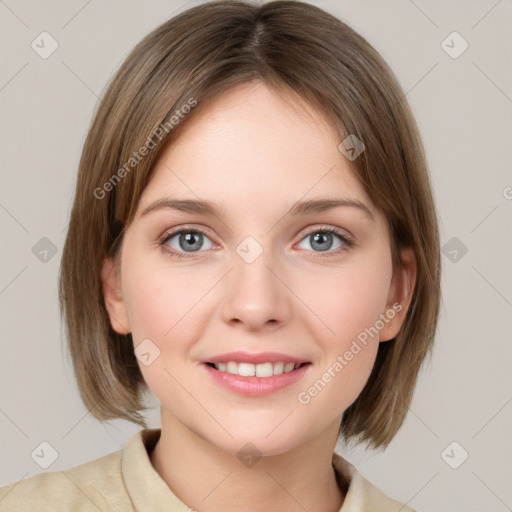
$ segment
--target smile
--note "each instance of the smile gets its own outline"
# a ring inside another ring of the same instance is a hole
[[[312,363],[287,363],[281,362],[252,364],[250,363],[240,363],[229,361],[225,363],[220,362],[214,363],[210,362],[201,364],[200,365],[209,375],[213,382],[217,384],[221,387],[237,394],[255,397],[269,395],[294,384],[307,374],[312,366]]]
[[[275,375],[280,375],[284,373],[288,373],[308,363],[302,363],[268,362],[257,364],[229,361],[230,362],[206,363],[210,366],[221,372],[247,377],[253,377],[266,378]]]

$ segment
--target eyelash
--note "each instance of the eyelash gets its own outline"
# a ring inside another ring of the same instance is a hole
[[[313,250],[314,258],[323,258],[338,254],[344,250],[352,248],[354,244],[353,239],[343,232],[335,228],[328,226],[313,229],[307,232],[302,236],[301,241],[311,235],[318,233],[330,233],[338,236],[345,246],[337,249],[334,251],[325,251],[326,254],[321,254]],[[199,233],[209,238],[206,232],[198,228],[183,228],[169,233],[165,233],[157,244],[164,249],[168,254],[179,259],[187,257],[193,260],[198,258],[197,252],[195,253],[178,252],[165,245],[166,243],[175,236],[182,233]]]

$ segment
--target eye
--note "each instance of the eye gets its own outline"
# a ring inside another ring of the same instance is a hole
[[[214,245],[203,231],[196,229],[182,229],[174,232],[165,234],[163,239],[160,241],[160,245],[166,250],[179,258],[186,256],[194,257],[192,253],[201,252],[201,248],[207,239],[210,245],[205,248],[210,250]]]
[[[197,253],[213,248],[213,243],[203,230],[195,228],[183,228],[173,232],[164,234],[159,244],[167,252],[171,255],[180,258],[186,257],[193,259],[197,257]],[[313,257],[322,257],[335,255],[345,251],[354,245],[353,241],[350,235],[343,231],[332,227],[326,226],[311,230],[304,235],[301,242],[307,241],[310,247],[304,248],[318,254]],[[203,246],[207,242],[206,247]]]
[[[329,227],[324,227],[311,230],[307,233],[302,240],[308,242],[310,248],[305,248],[314,252],[326,252],[326,255],[322,254],[314,257],[321,257],[339,253],[353,246],[353,242],[348,234],[335,228]]]

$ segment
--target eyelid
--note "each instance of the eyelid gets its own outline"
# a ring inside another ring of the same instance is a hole
[[[301,240],[305,237],[314,233],[324,231],[331,232],[342,238],[344,238],[347,242],[354,243],[355,239],[353,235],[345,229],[337,227],[338,226],[317,224],[303,229],[299,234]]]
[[[191,232],[198,232],[210,237],[212,236],[209,229],[203,226],[199,227],[196,225],[188,224],[180,225],[176,227],[172,228],[168,228],[159,238],[160,240],[168,237],[173,236],[182,232],[190,231]]]

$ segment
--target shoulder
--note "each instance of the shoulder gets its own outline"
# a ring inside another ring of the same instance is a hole
[[[108,512],[119,511],[128,512],[133,510],[131,503],[126,492],[121,470],[121,462],[122,450],[66,470],[41,473],[25,480],[21,480],[0,489],[0,512],[20,512],[28,510],[36,510],[40,512],[72,511],[76,512],[97,511]]]
[[[337,474],[346,482],[348,482],[348,488],[343,505],[340,512],[372,512],[416,512],[405,504],[393,499],[386,495],[377,487],[365,478],[357,470],[352,464],[338,454],[334,452],[333,461],[333,466]]]

